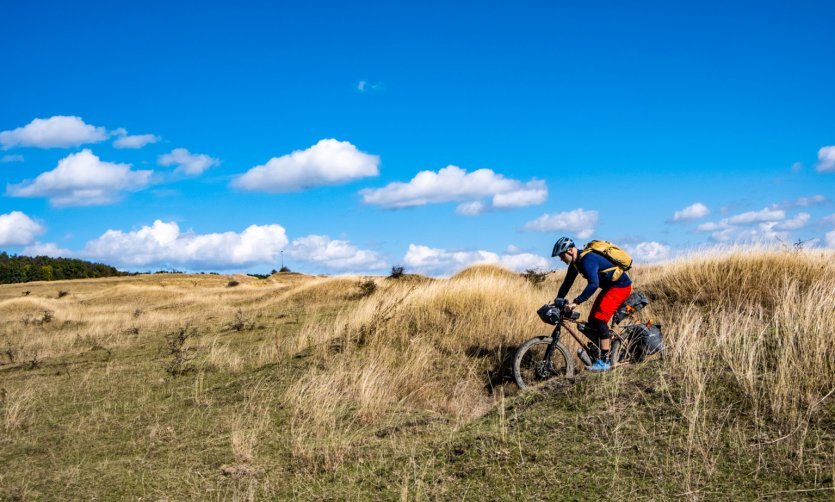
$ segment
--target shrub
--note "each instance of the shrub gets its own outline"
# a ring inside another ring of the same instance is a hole
[[[351,298],[356,299],[361,299],[367,297],[371,295],[376,291],[377,287],[376,282],[372,279],[367,279],[365,280],[360,280],[356,285],[359,290],[358,292],[351,296]]]
[[[196,369],[193,363],[195,348],[186,345],[187,340],[193,337],[194,333],[189,324],[179,328],[175,331],[166,335],[167,345],[167,352],[170,357],[164,368],[167,373],[172,376],[181,376],[192,372]]]
[[[401,278],[403,275],[405,270],[403,266],[399,265],[396,265],[392,267],[391,272],[389,276],[389,278],[396,279]]]
[[[234,280],[230,280],[227,284],[227,287],[234,287],[239,285],[240,284],[238,281]]]
[[[234,331],[238,331],[251,330],[255,328],[255,324],[247,319],[244,315],[241,309],[239,308],[236,313],[234,320],[227,326]]]
[[[544,282],[549,272],[547,271],[541,272],[536,269],[527,269],[522,275],[525,279],[533,285],[536,286]]]

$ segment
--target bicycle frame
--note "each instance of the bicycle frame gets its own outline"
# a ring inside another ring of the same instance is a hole
[[[585,347],[586,343],[590,343],[600,350],[600,346],[584,334],[572,326],[578,324],[578,320],[560,316],[559,322],[555,325],[551,335],[552,341],[546,350],[544,360],[549,361],[552,356],[557,343],[559,343],[561,335],[561,329],[564,327],[580,347]],[[626,340],[621,336],[622,328],[620,331],[610,330],[612,336],[612,340],[619,340],[623,346]],[[635,317],[636,312],[629,312],[624,320],[637,321]],[[614,364],[617,366],[628,364],[628,362]]]

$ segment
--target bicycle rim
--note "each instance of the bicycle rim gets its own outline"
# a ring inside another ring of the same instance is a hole
[[[551,342],[551,338],[542,338],[529,340],[519,348],[514,359],[514,376],[517,384],[521,389],[558,377],[573,376],[573,362],[567,349],[561,344],[557,344],[549,364],[545,359],[547,349]]]

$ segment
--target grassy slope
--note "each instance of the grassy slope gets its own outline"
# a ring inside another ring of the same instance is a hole
[[[227,277],[157,276],[5,286],[1,288],[0,375],[0,498],[217,498],[290,497],[324,499],[395,498],[590,498],[601,491],[613,498],[804,496],[831,498],[835,468],[835,408],[831,399],[818,401],[829,382],[797,382],[810,399],[794,406],[765,401],[757,387],[745,387],[746,372],[719,362],[704,374],[696,374],[656,361],[604,375],[582,375],[574,381],[513,397],[514,389],[485,373],[498,367],[507,344],[525,338],[534,325],[520,315],[553,292],[555,277],[540,288],[529,288],[508,274],[481,271],[444,281],[390,285],[384,281],[370,298],[358,299],[357,279],[328,279],[285,275],[264,281],[240,277],[241,286],[226,288]],[[637,272],[669,309],[683,312],[672,297],[691,287],[689,307],[699,309],[698,293],[708,268],[684,264],[673,273],[655,268]],[[504,318],[484,321],[502,326],[504,336],[489,338],[481,325],[468,332],[454,326],[475,326],[479,320],[465,316],[483,298],[513,287],[512,296],[522,298],[517,309],[503,300]],[[188,324],[192,372],[173,377],[163,369],[172,362],[166,337]],[[819,270],[792,272],[802,288],[811,289]],[[389,313],[379,307],[406,290],[410,296]],[[377,362],[373,353],[409,353]],[[424,372],[426,385],[412,386],[417,371]],[[765,382],[764,365],[753,376]],[[397,339],[403,331],[423,335]],[[57,290],[71,293],[58,300]]]

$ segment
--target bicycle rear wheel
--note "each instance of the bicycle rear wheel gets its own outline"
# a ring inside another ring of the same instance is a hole
[[[573,358],[567,348],[562,343],[557,343],[549,362],[545,360],[545,354],[552,341],[552,337],[536,337],[525,342],[517,349],[513,363],[513,372],[516,383],[520,389],[557,377],[571,377],[574,373]]]

